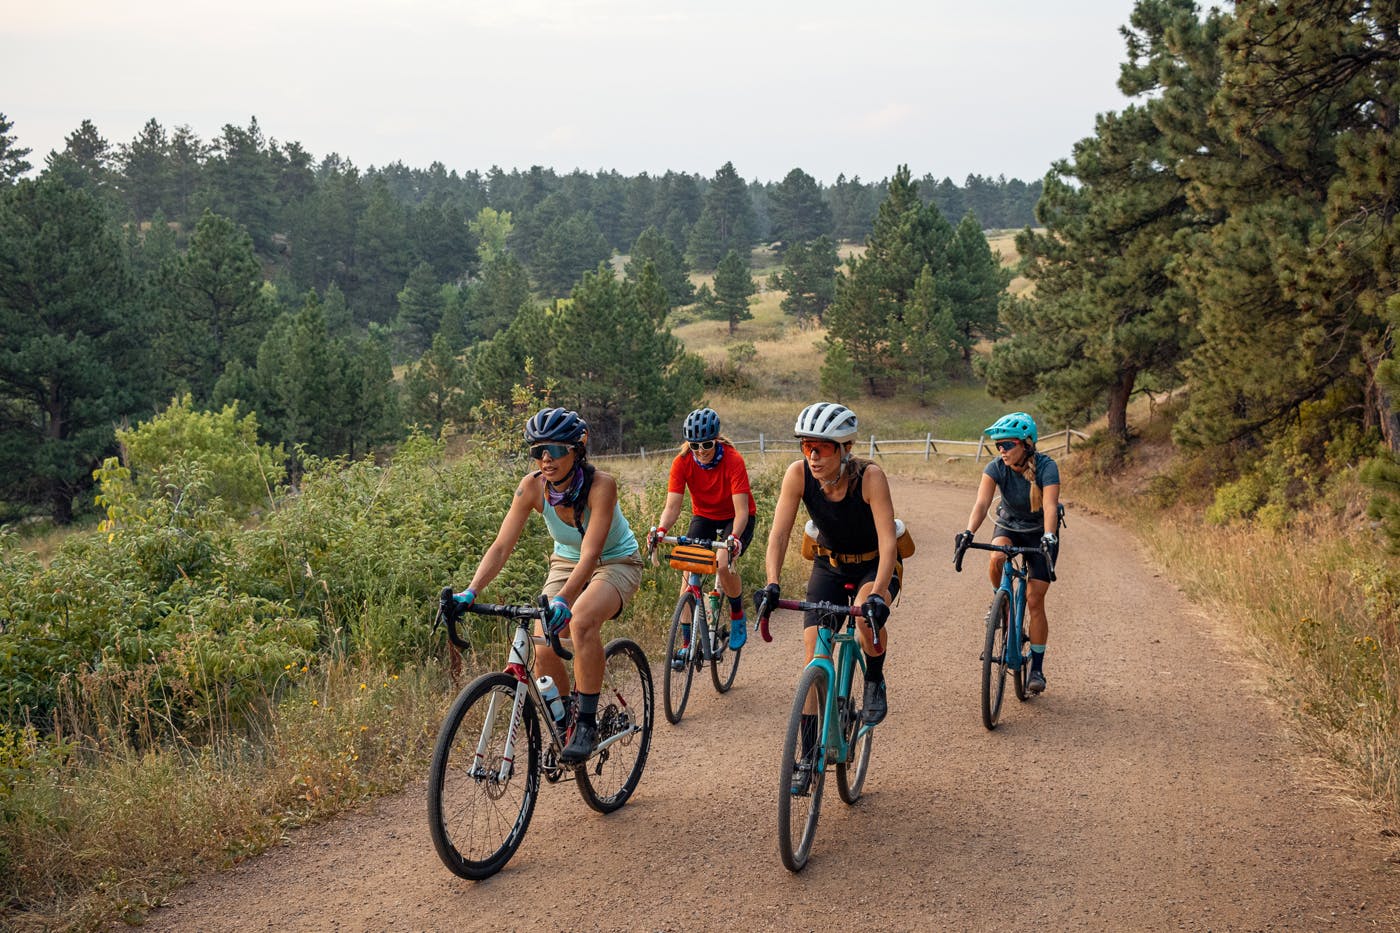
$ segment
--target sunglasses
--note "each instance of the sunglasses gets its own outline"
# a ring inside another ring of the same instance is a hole
[[[1015,440],[1003,440],[995,442],[995,446],[998,451],[1004,452],[1012,450],[1019,446],[1019,442]]]
[[[801,441],[801,448],[804,456],[810,456],[814,453],[817,453],[824,457],[830,457],[835,455],[837,451],[837,445],[835,442],[819,440],[809,440],[805,439]]]
[[[713,449],[716,445],[716,440],[697,441],[688,442],[689,449],[692,451],[707,451]]]
[[[537,460],[542,458],[547,454],[554,460],[563,458],[573,450],[572,446],[565,444],[547,443],[534,445],[529,448],[530,457]]]

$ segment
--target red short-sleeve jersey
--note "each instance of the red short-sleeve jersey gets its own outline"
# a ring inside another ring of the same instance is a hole
[[[723,444],[723,453],[718,465],[711,469],[703,469],[688,451],[680,453],[673,461],[669,475],[668,492],[683,493],[689,488],[693,515],[718,521],[728,521],[735,517],[733,496],[742,494],[748,497],[748,515],[756,515],[756,504],[752,495],[745,461],[735,448]]]

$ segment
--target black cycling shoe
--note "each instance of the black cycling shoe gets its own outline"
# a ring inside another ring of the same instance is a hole
[[[1027,678],[1025,687],[1028,693],[1033,694],[1040,694],[1046,689],[1046,681],[1042,672],[1032,670]]]
[[[885,680],[867,682],[864,689],[862,718],[866,724],[873,725],[878,724],[886,717],[888,709]]]
[[[560,763],[569,766],[580,764],[587,760],[592,753],[597,740],[598,728],[594,723],[576,722],[569,741],[560,754]]]
[[[790,790],[791,796],[805,796],[809,792],[812,781],[812,765],[810,761],[803,760],[796,763],[792,775]]]

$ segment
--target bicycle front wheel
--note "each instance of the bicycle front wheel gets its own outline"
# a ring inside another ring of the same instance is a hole
[[[729,645],[730,631],[732,623],[722,607],[717,617],[710,620],[714,649],[710,667],[712,682],[717,692],[723,694],[731,688],[737,672],[742,649],[731,649]]]
[[[838,707],[848,752],[847,758],[836,765],[837,786],[840,797],[846,804],[853,804],[860,798],[872,751],[873,727],[865,727],[860,711],[857,707],[857,697],[863,697],[865,684],[864,673],[864,659],[854,665],[852,680],[848,694],[839,700]]]
[[[540,726],[532,699],[526,695],[519,711],[524,728],[511,721],[518,682],[506,673],[483,674],[467,686],[452,705],[440,729],[430,767],[427,801],[431,837],[439,857],[453,873],[471,880],[481,880],[498,872],[519,848],[529,824],[539,790]],[[507,755],[506,742],[513,734],[517,746]]]
[[[630,639],[618,638],[605,647],[605,666],[598,713],[598,744],[603,747],[577,769],[577,786],[584,801],[599,813],[610,813],[625,804],[635,790],[646,763],[653,729],[654,706],[653,685],[647,659],[641,648]]]
[[[780,857],[785,867],[792,872],[802,871],[808,861],[818,822],[824,784],[824,758],[822,743],[826,725],[825,700],[829,686],[826,668],[809,665],[801,676],[790,714],[779,772],[778,841]]]
[[[697,604],[694,595],[689,590],[680,597],[674,612],[668,642],[663,675],[665,716],[672,725],[678,723],[683,715],[691,687],[694,670],[692,655],[695,647],[693,636],[691,647],[685,648],[685,632],[695,633],[694,618]],[[685,658],[680,657],[684,650]]]
[[[1005,590],[998,590],[987,615],[982,662],[981,706],[982,720],[986,729],[991,730],[996,727],[1004,695],[1007,669],[1007,640],[1009,633],[1009,602]]]

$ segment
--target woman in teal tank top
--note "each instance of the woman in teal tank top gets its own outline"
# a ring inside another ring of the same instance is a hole
[[[585,761],[597,740],[596,714],[604,668],[602,622],[618,615],[640,586],[643,563],[635,537],[619,508],[616,479],[587,463],[587,423],[575,412],[561,408],[546,408],[534,415],[524,427],[531,457],[540,466],[522,479],[494,541],[486,550],[467,590],[456,598],[470,603],[500,572],[519,539],[531,512],[541,513],[555,542],[542,592],[550,599],[550,613],[540,628],[572,638],[575,657],[573,687],[577,717],[570,740],[560,756],[564,765]],[[536,653],[536,676],[550,675],[562,688],[571,682],[563,661],[545,644]]]

